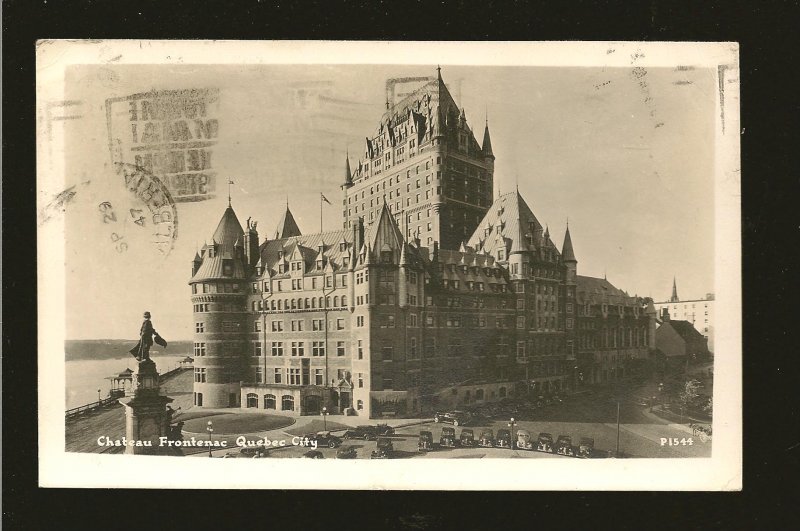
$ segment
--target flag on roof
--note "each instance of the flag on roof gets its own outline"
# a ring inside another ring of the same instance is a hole
[[[333,204],[323,195],[325,194],[320,193],[321,199],[324,201],[329,204]]]

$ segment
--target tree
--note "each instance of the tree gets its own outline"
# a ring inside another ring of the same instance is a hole
[[[712,397],[709,397],[706,404],[703,407],[703,411],[707,413],[709,417],[713,417],[713,401]]]
[[[685,382],[683,389],[679,395],[679,402],[681,406],[681,424],[682,422],[683,413],[690,404],[692,404],[697,397],[700,383],[697,379],[690,379]]]

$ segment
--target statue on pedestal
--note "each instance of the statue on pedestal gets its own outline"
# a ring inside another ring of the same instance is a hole
[[[152,324],[151,319],[151,315],[149,311],[145,311],[143,315],[144,320],[140,329],[140,339],[136,346],[129,351],[138,361],[149,360],[149,350],[154,342],[166,348],[168,343],[157,333]]]

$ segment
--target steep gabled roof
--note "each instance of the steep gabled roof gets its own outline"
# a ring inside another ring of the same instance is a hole
[[[373,251],[380,252],[380,244],[388,244],[394,249],[400,249],[404,243],[404,239],[400,230],[397,225],[396,221],[392,215],[387,204],[384,202],[379,212],[377,220],[368,227],[368,234],[365,234],[365,240]]]
[[[497,198],[488,211],[469,240],[468,245],[477,251],[487,252],[496,257],[498,248],[510,244],[510,252],[534,251],[535,247],[529,241],[535,233],[543,230],[542,226],[518,191],[504,194]],[[490,234],[486,235],[486,229],[490,229]]]
[[[281,219],[278,224],[274,237],[275,240],[288,238],[296,236],[301,236],[302,234],[287,204],[286,209]]]
[[[684,320],[670,320],[662,322],[662,326],[667,325],[671,326],[681,338],[687,341],[694,341],[703,340],[704,336],[689,322]]]

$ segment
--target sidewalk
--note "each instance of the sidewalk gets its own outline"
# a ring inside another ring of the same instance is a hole
[[[676,423],[672,423],[655,414],[650,412],[648,408],[642,410],[642,414],[656,423],[662,424],[666,424],[672,428],[685,432],[694,436],[699,435],[693,431],[688,425]],[[711,425],[704,422],[700,424],[707,425]],[[696,421],[696,423],[700,423],[700,421]],[[692,418],[687,420],[693,420]]]

